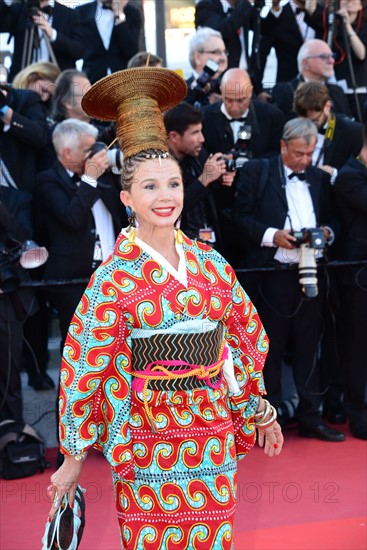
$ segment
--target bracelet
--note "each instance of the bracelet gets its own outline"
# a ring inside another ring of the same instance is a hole
[[[275,408],[268,401],[264,399],[265,406],[264,410],[259,412],[254,415],[254,423],[257,428],[265,428],[269,427],[274,424],[277,418],[277,412]]]
[[[72,455],[75,460],[79,462],[84,462],[87,457],[87,451],[83,452],[81,452],[77,454],[73,455]]]
[[[255,423],[260,422],[266,417],[270,414],[271,410],[270,408],[271,406],[268,400],[264,399],[263,398],[264,405],[265,403],[265,408],[261,411],[256,412],[254,416],[254,419]]]
[[[351,37],[356,36],[356,33],[354,32],[349,34],[348,33],[348,37]]]

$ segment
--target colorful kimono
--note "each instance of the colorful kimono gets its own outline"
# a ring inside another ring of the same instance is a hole
[[[235,506],[236,462],[253,447],[255,437],[253,418],[260,394],[264,393],[262,370],[268,348],[267,338],[255,308],[237,281],[233,270],[219,254],[208,246],[185,237],[182,245],[175,244],[181,261],[177,271],[159,254],[137,238],[131,244],[123,230],[118,239],[113,254],[94,274],[72,320],[64,350],[61,374],[60,407],[60,438],[64,454],[77,454],[93,446],[101,450],[112,466],[117,510],[123,549],[231,549],[233,544],[233,518]],[[170,363],[171,356],[186,364],[197,360],[201,375],[177,378],[163,366],[159,375],[152,373],[150,359],[156,363]],[[148,372],[161,378],[147,385],[144,379]],[[206,377],[210,365],[213,378]],[[170,380],[163,380],[166,371]]]

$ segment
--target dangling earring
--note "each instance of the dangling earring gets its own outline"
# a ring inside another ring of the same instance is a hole
[[[132,210],[130,206],[126,206],[126,213],[128,217],[129,227],[128,225],[127,231],[129,235],[128,238],[129,242],[133,243],[135,240],[136,234],[136,230],[139,226],[139,224],[136,218],[135,212]]]
[[[176,221],[174,226],[176,230],[176,243],[180,245],[183,243],[183,234],[180,228],[181,222],[181,214],[178,219]]]

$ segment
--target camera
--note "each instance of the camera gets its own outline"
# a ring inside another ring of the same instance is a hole
[[[295,246],[300,248],[300,258],[298,266],[299,280],[303,293],[309,298],[316,297],[318,293],[317,267],[316,262],[316,251],[320,251],[324,249],[325,243],[324,235],[322,229],[316,228],[304,228],[299,231],[293,231],[291,234],[297,239],[294,244]]]
[[[217,89],[218,85],[217,79],[213,79],[214,75],[219,69],[219,65],[215,62],[213,60],[209,59],[196,80],[193,84],[193,90],[199,98],[208,95]]]
[[[250,149],[250,143],[252,135],[252,129],[251,125],[246,124],[242,124],[239,129],[237,136],[237,140],[234,146],[234,150],[232,151],[233,157],[235,164],[235,169],[241,169],[245,162],[246,162],[252,158],[252,153]]]
[[[110,168],[114,174],[119,174],[122,167],[123,159],[123,155],[119,148],[107,149],[106,144],[100,141],[96,141],[91,148],[88,158],[92,158],[95,154],[102,150],[106,150],[106,153],[108,158],[109,170]]]
[[[236,171],[236,163],[235,159],[231,158],[229,159],[222,157],[221,160],[223,160],[225,164],[226,171],[228,172],[232,172]]]

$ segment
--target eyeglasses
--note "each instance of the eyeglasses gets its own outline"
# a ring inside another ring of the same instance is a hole
[[[317,58],[322,60],[325,61],[333,59],[335,60],[336,56],[336,54],[335,53],[331,53],[325,54],[327,53],[322,53],[322,54],[307,56],[306,59],[317,59]]]
[[[228,50],[221,50],[218,49],[214,50],[210,50],[212,51],[204,50],[199,51],[199,53],[206,54],[214,55],[217,56],[224,55],[228,56],[229,53]]]

